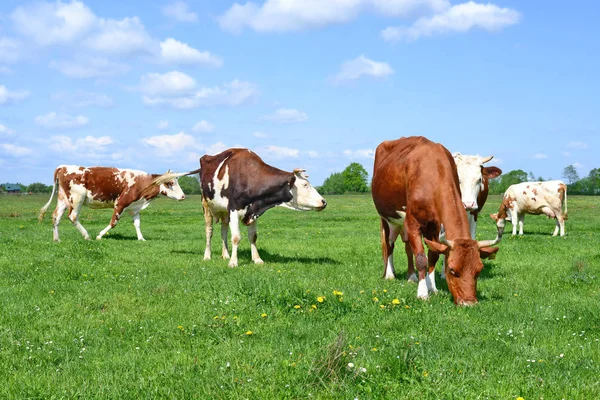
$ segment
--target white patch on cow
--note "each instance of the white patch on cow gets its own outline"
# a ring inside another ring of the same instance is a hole
[[[212,183],[214,188],[214,198],[210,200],[211,208],[215,213],[227,212],[229,203],[229,199],[225,197],[222,197],[221,192],[229,187],[229,169],[227,165],[225,167],[225,172],[222,179],[218,179],[219,172],[227,160],[227,158],[220,163],[215,172]]]
[[[482,168],[484,159],[478,155],[474,156],[463,155],[459,153],[454,153],[453,155],[459,178],[459,182],[462,202],[466,210],[470,211],[478,209],[477,198],[480,192],[483,188]]]
[[[424,300],[427,300],[429,296],[428,289],[426,281],[426,279],[423,279],[418,282],[417,298]]]
[[[392,280],[395,279],[395,273],[393,263],[393,253],[391,253],[388,257],[388,258],[386,262],[385,273],[384,278],[388,280]]]
[[[303,171],[295,172],[296,179],[291,189],[291,193],[293,197],[291,201],[281,204],[281,206],[299,211],[304,211],[321,210],[325,208],[326,204],[324,199],[310,183]]]
[[[428,290],[433,293],[437,293],[438,290],[437,290],[435,282],[435,271],[431,271],[433,272],[427,274],[425,279]]]
[[[406,212],[402,211],[396,211],[398,218],[386,218],[388,222],[399,228],[403,228],[406,216]]]

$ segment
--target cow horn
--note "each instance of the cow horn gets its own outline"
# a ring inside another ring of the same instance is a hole
[[[489,157],[482,158],[481,164],[484,164],[492,160],[493,159],[493,155],[491,156],[487,156]]]
[[[296,168],[292,171],[295,173],[301,173],[306,171],[306,169],[298,168]]]
[[[441,243],[447,246],[451,249],[453,248],[454,242],[451,240],[446,239],[446,233],[443,224],[441,224],[441,227],[438,239],[440,243]]]
[[[497,227],[497,236],[494,240],[490,240],[478,241],[478,248],[489,247],[493,246],[499,243],[502,239],[502,237],[504,229],[504,224],[500,225],[500,223]]]

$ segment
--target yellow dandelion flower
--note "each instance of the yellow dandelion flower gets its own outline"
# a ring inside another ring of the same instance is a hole
[[[396,298],[392,300],[392,304],[397,305],[401,303],[399,299]]]
[[[319,303],[323,303],[325,299],[325,296],[319,296],[318,298],[317,296],[317,300]]]
[[[248,334],[248,336],[253,334],[254,333],[250,330],[249,329],[246,333],[247,336]]]
[[[376,352],[377,350],[376,346],[375,348],[374,346],[371,350],[371,351]]]
[[[424,371],[423,374],[424,377],[426,377],[430,374],[426,371]]]
[[[311,304],[311,309],[317,309],[317,307],[314,303],[312,306]]]
[[[334,290],[333,293],[335,296],[339,296],[343,295],[343,292],[336,290]]]
[[[268,316],[267,315],[266,313],[262,313],[261,316],[262,317],[264,318]]]
[[[217,320],[220,319],[220,318],[217,314],[213,319]]]
[[[416,343],[415,341],[415,345],[420,345],[420,342],[417,341]]]
[[[295,310],[296,309],[300,309],[302,307],[299,305],[294,305]]]
[[[410,306],[409,305],[405,305],[406,310],[407,309],[410,309]]]
[[[373,299],[373,302],[377,302],[380,300],[376,297],[373,297],[372,301]]]
[[[177,326],[177,329],[181,330],[179,331],[184,331],[184,327],[181,325]]]
[[[385,305],[381,304],[379,307],[382,309],[386,308],[385,307]]]
[[[360,290],[359,293],[360,294],[364,294],[365,291],[364,290]]]
[[[386,293],[389,291],[386,289],[384,289],[383,292]]]
[[[343,302],[343,297],[339,297],[339,302]]]
[[[519,396],[519,397],[516,398],[516,400],[524,400],[524,398]]]

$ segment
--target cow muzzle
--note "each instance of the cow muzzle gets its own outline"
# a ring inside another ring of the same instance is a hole
[[[478,209],[478,206],[476,202],[463,202],[463,205],[466,211],[474,211]]]

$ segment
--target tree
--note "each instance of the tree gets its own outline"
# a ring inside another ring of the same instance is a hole
[[[342,173],[333,173],[325,180],[322,186],[317,189],[320,194],[341,194],[345,193],[344,183],[344,179]]]
[[[589,194],[597,194],[600,188],[600,168],[595,168],[590,171],[588,178],[592,192],[592,193]]]
[[[367,183],[368,177],[368,173],[360,163],[352,162],[342,173],[344,181],[344,185],[345,191],[363,193],[368,191],[368,187]]]
[[[196,176],[183,176],[179,178],[179,184],[185,195],[194,194],[200,194],[200,187],[198,179]]]
[[[565,167],[563,171],[563,177],[568,180],[568,184],[572,184],[580,179],[577,172],[576,168],[572,165],[568,165],[570,166]]]
[[[27,193],[28,192],[35,193],[50,193],[52,190],[52,186],[49,186],[42,183],[36,182],[31,184],[26,188]]]
[[[517,183],[526,182],[528,178],[528,174],[522,170],[513,170],[509,172],[489,181],[489,190],[490,194],[503,194],[506,190],[510,186]]]

